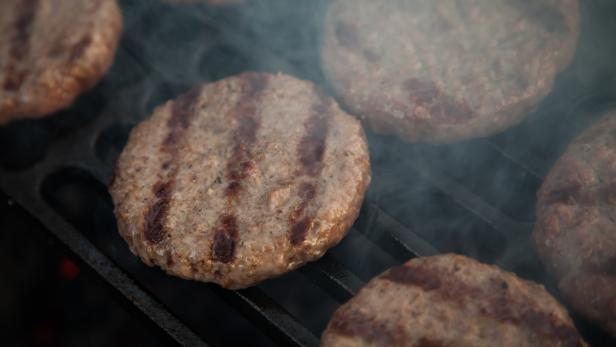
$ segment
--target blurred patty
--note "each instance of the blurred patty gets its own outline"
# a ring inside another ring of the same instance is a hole
[[[488,135],[502,130],[520,121],[550,91],[556,74],[568,64],[574,54],[579,28],[578,0],[441,0],[398,0],[384,1],[362,0],[334,0],[325,16],[322,64],[336,92],[349,109],[366,120],[376,132],[395,134],[407,141],[441,143]]]
[[[536,249],[546,265],[558,277],[560,290],[575,310],[601,325],[614,336],[616,336],[616,111],[611,111],[601,120],[582,133],[572,142],[546,178],[538,194],[537,211],[537,220],[533,236]]]
[[[585,346],[566,310],[539,285],[519,278],[513,274],[459,255],[448,254],[414,259],[401,266],[389,270],[372,280],[353,298],[335,312],[323,335],[321,346],[326,347],[376,346],[457,347],[507,347],[542,346],[561,347]]]
[[[90,88],[98,82],[111,65],[122,29],[122,16],[116,0],[1,0],[0,5],[0,125],[19,118],[31,118],[44,116],[69,106],[81,92]]]
[[[150,265],[157,265],[176,276],[221,284],[229,288],[248,287],[266,278],[283,274],[319,257],[342,239],[356,218],[371,175],[367,145],[361,124],[354,118],[341,111],[333,99],[322,94],[313,84],[283,74],[246,73],[199,87],[157,108],[152,116],[134,129],[116,165],[115,179],[110,188],[120,231],[133,252]]]

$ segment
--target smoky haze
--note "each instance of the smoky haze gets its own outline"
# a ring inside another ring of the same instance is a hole
[[[366,281],[392,265],[401,263],[411,256],[411,251],[391,245],[394,239],[401,240],[414,251],[412,243],[417,239],[429,245],[418,252],[425,255],[435,252],[459,252],[515,272],[524,277],[545,283],[557,295],[553,281],[540,264],[528,239],[534,224],[535,195],[545,175],[571,139],[608,109],[616,93],[616,70],[612,58],[616,56],[616,43],[611,34],[616,31],[616,22],[612,20],[616,10],[616,3],[608,1],[585,1],[581,7],[581,33],[576,54],[570,66],[556,78],[553,90],[522,123],[497,135],[445,145],[408,144],[392,137],[374,134],[366,127],[371,153],[373,180],[357,223],[344,241],[329,254]],[[127,52],[145,72],[148,82],[131,87],[142,106],[135,121],[146,117],[155,106],[199,83],[216,80],[248,70],[283,72],[314,82],[334,96],[320,65],[321,28],[328,1],[264,1],[248,0],[245,5],[213,7],[198,4],[179,6],[164,5],[152,6],[138,2],[126,7],[142,13],[134,22],[127,25],[125,37],[139,52]],[[323,329],[325,322],[319,319],[319,312],[332,310],[334,304],[296,274],[268,281],[259,286],[299,317],[308,317],[306,323],[316,334]],[[311,291],[312,295],[299,298],[294,294],[302,289]]]
[[[570,66],[557,77],[553,90],[521,124],[491,137],[444,145],[408,144],[393,137],[374,134],[366,127],[370,147],[373,179],[358,221],[345,239],[328,254],[353,271],[362,281],[367,281],[387,268],[405,261],[415,252],[425,255],[435,252],[459,252],[489,263],[495,263],[524,277],[545,283],[555,294],[554,283],[538,261],[528,239],[534,223],[535,194],[546,174],[571,139],[599,118],[616,101],[616,39],[616,2],[609,0],[582,1],[581,34],[576,54]],[[154,107],[200,83],[216,80],[248,70],[288,73],[314,82],[334,96],[320,65],[321,26],[328,0],[247,0],[245,5],[211,7],[203,4],[173,5],[151,0],[121,1],[126,22],[124,35],[113,67],[98,87],[78,100],[78,108],[89,110],[99,108],[110,110],[113,120],[96,142],[97,156],[110,168],[126,141],[131,126],[149,115]],[[82,227],[94,234],[95,243],[119,263],[149,279],[159,274],[147,269],[130,254],[117,234],[108,237],[115,224],[103,187],[97,187],[96,192],[83,196],[85,188],[58,190],[71,196],[67,198],[53,190],[67,180],[65,172],[46,181],[43,189],[56,206],[67,205],[79,214],[96,201],[95,223]],[[2,168],[26,167],[45,157],[47,142],[93,118],[93,113],[84,118],[70,110],[43,122],[23,121],[0,129],[0,147],[6,149],[0,158]],[[267,281],[259,286],[317,335],[323,330],[329,316],[338,303],[302,275],[307,273],[301,270],[280,278]],[[162,289],[171,304],[181,305],[192,322],[199,322],[211,301],[199,305],[191,297],[201,289],[196,284],[177,280],[171,289],[166,282],[152,284],[150,290]],[[258,333],[246,328],[244,336],[233,337],[240,341],[268,344]],[[97,185],[71,171],[69,180],[89,186]],[[588,326],[588,336],[603,336]],[[223,317],[226,313],[218,307],[213,309]],[[20,148],[27,148],[30,154],[21,155]],[[246,321],[238,326],[251,326]]]

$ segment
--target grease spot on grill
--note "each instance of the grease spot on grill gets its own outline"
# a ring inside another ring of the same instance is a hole
[[[211,253],[213,260],[225,263],[229,263],[234,259],[236,242],[238,235],[238,227],[236,217],[232,215],[226,215],[222,217],[219,227],[215,230]]]

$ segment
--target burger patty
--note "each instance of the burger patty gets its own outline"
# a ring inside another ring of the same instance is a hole
[[[356,218],[370,178],[369,156],[364,132],[359,122],[339,109],[335,101],[321,93],[313,84],[283,74],[246,73],[197,88],[157,108],[151,117],[134,128],[127,144],[116,163],[115,178],[110,187],[120,232],[134,253],[149,265],[158,265],[169,273],[180,277],[218,283],[226,288],[240,288],[250,286],[264,279],[285,273],[322,256],[324,252],[342,239]]]
[[[616,110],[607,114],[605,118],[593,125],[574,140],[549,173],[539,191],[536,211],[537,220],[533,235],[534,244],[543,262],[557,277],[560,290],[574,309],[588,318],[599,323],[612,335],[616,337]]]
[[[579,28],[578,0],[440,0],[399,0],[383,1],[361,0],[333,0],[325,19],[322,52],[322,65],[334,89],[350,110],[363,118],[378,133],[394,134],[407,141],[438,143],[449,142],[496,133],[520,121],[551,89],[555,75],[569,63],[575,50]]]
[[[122,29],[122,18],[120,10],[115,0],[1,0],[0,5],[0,125],[15,119],[44,116],[69,106],[78,94],[96,84],[111,65]]]
[[[335,312],[323,335],[321,347],[380,346],[452,347],[467,347],[497,346],[506,347],[543,346],[586,346],[573,324],[565,309],[539,285],[519,278],[513,274],[460,255],[449,254],[414,259],[401,266],[390,269],[369,282],[357,295]]]

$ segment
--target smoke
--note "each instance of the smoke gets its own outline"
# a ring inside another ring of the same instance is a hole
[[[535,194],[545,175],[571,139],[600,116],[616,96],[616,41],[611,37],[616,30],[616,3],[608,0],[582,2],[582,30],[576,55],[571,65],[557,77],[553,90],[521,124],[489,138],[471,140],[448,145],[412,145],[391,137],[377,135],[366,129],[370,146],[373,180],[359,219],[347,238],[329,253],[365,281],[393,265],[403,262],[415,254],[426,255],[425,242],[440,252],[459,252],[514,271],[525,277],[544,282],[548,280],[528,241],[534,220]],[[123,1],[125,31],[113,68],[95,91],[105,96],[109,126],[96,143],[96,152],[100,160],[109,165],[115,161],[131,125],[147,117],[154,107],[200,83],[218,80],[248,70],[283,72],[311,81],[331,92],[320,65],[321,25],[329,1],[249,0],[243,5],[215,7],[202,4],[174,5],[148,0]],[[296,273],[267,282],[259,287],[303,321],[316,335],[322,329],[336,303],[304,277]],[[7,153],[0,158],[0,165],[22,167],[20,161],[7,155],[18,151],[0,135]],[[108,243],[108,229],[87,225],[100,231],[101,243]],[[109,226],[111,207],[107,201],[98,207],[107,209],[105,226]],[[182,301],[180,297],[168,300],[171,307]],[[192,321],[197,323],[200,313],[191,312]],[[203,288],[185,285],[192,288],[187,297]],[[148,282],[152,276],[148,271],[143,277]],[[207,300],[200,300],[200,307],[207,307]],[[134,263],[123,263],[134,269],[139,267]],[[128,251],[110,248],[109,253]],[[53,201],[60,210],[64,202]],[[36,126],[37,132],[50,130]],[[80,188],[76,194],[86,194]]]

